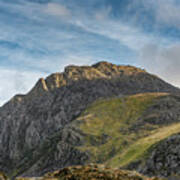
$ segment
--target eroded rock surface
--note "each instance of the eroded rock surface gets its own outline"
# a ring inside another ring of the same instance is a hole
[[[174,179],[180,179],[180,139],[180,134],[178,134],[171,136],[164,140],[159,143],[154,147],[145,164],[140,168],[140,172],[151,176],[154,175],[169,176],[173,176],[175,173],[179,178],[174,176]],[[171,178],[172,180],[173,178],[173,177]]]

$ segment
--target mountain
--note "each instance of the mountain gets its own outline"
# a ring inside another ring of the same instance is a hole
[[[27,95],[16,95],[0,109],[0,169],[6,173],[11,177],[22,176],[39,176],[45,173],[69,166],[74,165],[82,165],[90,163],[103,163],[113,167],[133,169],[148,175],[159,175],[167,176],[173,173],[178,173],[179,165],[173,169],[175,163],[166,158],[166,154],[161,151],[161,142],[166,148],[166,142],[171,143],[173,138],[178,136],[180,125],[180,90],[167,83],[156,76],[148,73],[144,70],[131,66],[120,66],[105,62],[100,62],[91,66],[69,66],[65,68],[64,72],[52,74],[45,79],[41,78]],[[172,149],[169,149],[170,157],[175,150],[172,143]],[[156,157],[158,152],[162,152],[162,157],[160,160]],[[177,151],[173,158],[178,157]],[[160,162],[162,164],[158,170]],[[165,170],[170,167],[169,171]],[[152,165],[152,160],[155,165]],[[165,161],[167,161],[167,168]]]

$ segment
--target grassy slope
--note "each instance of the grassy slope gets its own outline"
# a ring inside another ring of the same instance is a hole
[[[86,109],[82,116],[74,122],[80,124],[80,128],[86,135],[86,140],[84,145],[79,148],[83,151],[89,151],[91,155],[92,162],[105,163],[112,167],[126,166],[130,163],[135,161],[138,159],[143,159],[146,155],[148,150],[152,145],[165,138],[171,135],[180,131],[180,124],[172,124],[168,126],[164,127],[162,126],[152,125],[145,123],[143,128],[138,131],[131,131],[129,128],[133,126],[143,114],[147,108],[151,106],[154,102],[163,96],[167,96],[167,94],[151,93],[146,94],[142,94],[106,100],[100,100],[94,103]]]
[[[152,134],[144,138],[139,139],[139,140],[128,147],[122,154],[118,154],[109,161],[109,164],[111,164],[116,167],[121,166],[125,166],[134,161],[142,159],[147,155],[148,151],[152,146],[153,145],[162,140],[173,134],[180,132],[180,123],[175,123],[175,124],[165,127],[160,128],[156,130],[154,130]]]

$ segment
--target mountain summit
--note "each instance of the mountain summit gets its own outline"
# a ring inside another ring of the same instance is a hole
[[[122,94],[133,94],[139,92],[168,92],[179,91],[169,84],[164,82],[156,76],[147,73],[145,70],[128,65],[129,66],[117,65],[107,62],[103,61],[95,64],[91,66],[80,66],[70,65],[64,68],[64,72],[60,73],[56,73],[52,74],[45,79],[44,78],[40,78],[34,87],[26,96],[22,95],[18,95],[13,98],[13,100],[21,101],[22,99],[33,96],[39,96],[43,94],[48,91],[51,91],[55,89],[60,88],[74,84],[84,81],[118,81],[118,85],[119,84],[123,86],[118,90],[122,91]]]
[[[90,162],[101,163],[106,163],[113,167],[125,166],[133,168],[134,161],[138,159],[128,156],[122,147],[127,148],[127,152],[131,145],[137,140],[142,138],[142,142],[146,142],[144,138],[150,134],[155,133],[161,128],[166,128],[163,126],[171,126],[173,132],[177,132],[177,126],[172,125],[179,122],[179,99],[176,94],[180,92],[180,90],[167,83],[156,76],[148,73],[144,70],[131,66],[120,66],[105,62],[100,62],[91,66],[76,66],[72,65],[65,68],[64,72],[52,74],[45,79],[41,78],[31,90],[25,95],[16,95],[0,109],[0,169],[5,172],[11,177],[22,175],[27,176],[38,176],[50,171],[65,167],[71,165],[82,165]],[[168,137],[172,133],[165,133],[167,129],[161,129],[164,134],[155,141],[151,141],[144,150],[163,138]],[[120,155],[122,152],[129,157],[124,159]],[[145,172],[142,168],[140,158],[138,167]],[[147,169],[146,174],[150,173]]]

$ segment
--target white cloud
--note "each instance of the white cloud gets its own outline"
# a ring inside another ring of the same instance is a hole
[[[54,16],[67,17],[71,14],[69,10],[64,6],[58,3],[48,3],[46,7],[45,8],[45,12],[49,14]]]
[[[140,64],[146,68],[148,70],[153,73],[157,74],[164,79],[169,82],[175,85],[180,87],[180,44],[170,45],[172,46],[166,47],[161,47],[157,45],[153,44],[148,44],[141,50],[140,59],[139,65]]]
[[[76,25],[80,27],[86,31],[107,37],[108,38],[119,41],[121,44],[126,46],[133,50],[138,50],[144,46],[146,44],[154,41],[156,39],[152,36],[154,35],[149,34],[149,35],[144,33],[137,28],[135,27],[131,27],[131,26],[121,22],[122,21],[115,21],[108,19],[105,20],[97,23],[93,20],[82,21],[80,20],[73,22]]]
[[[179,16],[180,10],[180,4],[176,2],[178,1],[176,0],[134,0],[133,2],[129,4],[129,10],[131,10],[140,7],[134,16],[133,18],[137,23],[139,19],[139,14],[141,14],[145,12],[146,11],[150,13],[154,16],[155,20],[155,22],[154,26],[159,28],[159,27],[163,25],[172,26],[177,28],[180,29],[180,14]]]
[[[41,77],[47,75],[41,72],[26,71],[22,71],[5,68],[0,68],[0,80],[1,84],[0,89],[0,106],[2,105],[10,99],[16,94],[22,94],[26,93],[34,86],[36,81]]]
[[[158,22],[162,22],[168,24],[168,25],[172,25],[178,28],[180,28],[180,5],[177,5],[175,2],[171,1],[164,2],[164,0],[162,1],[163,0],[159,0],[155,3],[158,3],[158,8],[156,10],[156,17],[158,21]]]

